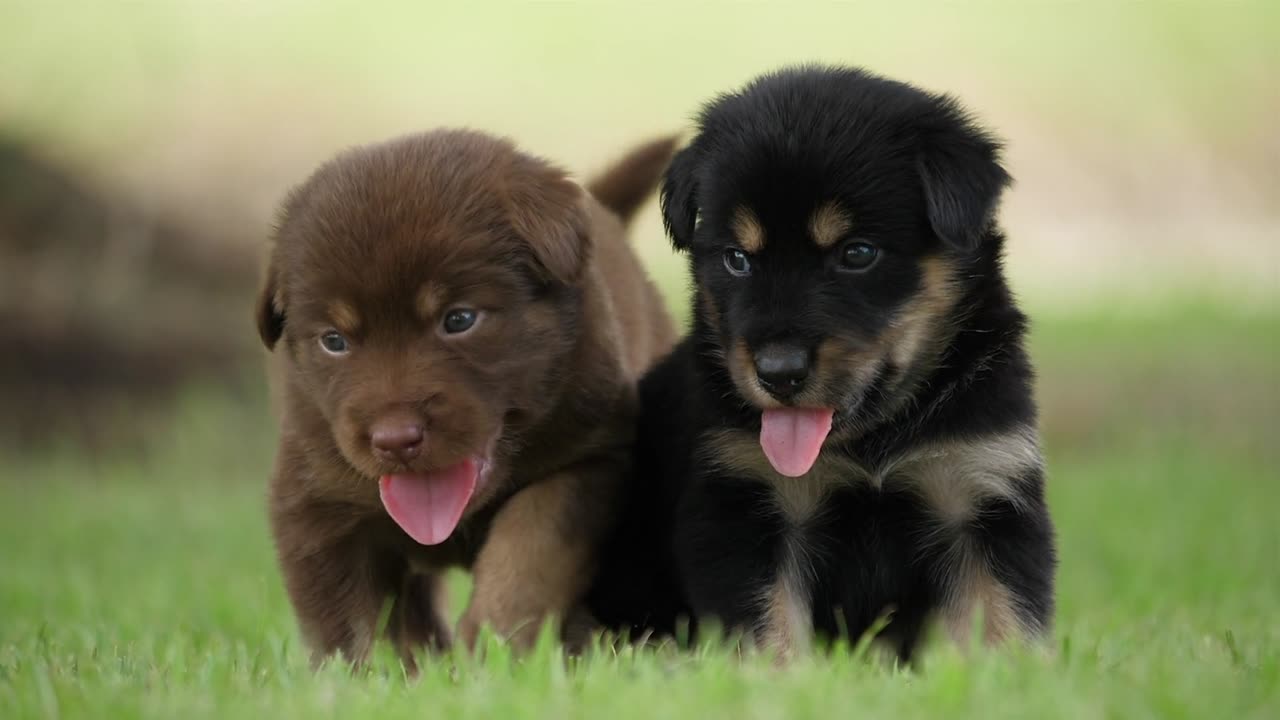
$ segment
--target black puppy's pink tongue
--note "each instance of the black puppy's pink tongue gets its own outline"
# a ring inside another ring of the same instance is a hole
[[[775,408],[763,411],[760,443],[765,455],[773,467],[779,474],[790,477],[804,476],[812,467],[832,426],[833,410],[829,408]]]
[[[427,474],[400,474],[383,476],[380,480],[380,495],[385,508],[395,522],[414,540],[425,545],[436,545],[447,540],[456,527],[475,488],[478,475],[478,463],[474,458],[469,458],[453,466]]]

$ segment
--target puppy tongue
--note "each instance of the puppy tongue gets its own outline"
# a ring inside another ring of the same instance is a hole
[[[414,540],[425,545],[434,545],[444,542],[454,531],[475,488],[478,474],[478,464],[474,458],[468,458],[453,466],[427,474],[399,474],[383,476],[380,480],[380,495],[385,508],[395,522]]]
[[[763,411],[760,439],[761,447],[774,469],[783,476],[798,477],[805,475],[812,467],[831,428],[833,415],[833,410],[829,408],[776,408]]]

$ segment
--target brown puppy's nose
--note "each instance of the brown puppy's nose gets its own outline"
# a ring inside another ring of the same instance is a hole
[[[370,435],[371,444],[376,455],[386,460],[407,462],[419,455],[424,437],[423,428],[418,423],[402,422],[375,424]]]

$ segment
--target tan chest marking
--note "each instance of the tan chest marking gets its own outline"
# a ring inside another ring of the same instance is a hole
[[[985,499],[1003,497],[1018,503],[1021,493],[1017,483],[1029,472],[1041,467],[1042,461],[1034,428],[1021,428],[1011,432],[917,447],[875,469],[870,469],[851,459],[828,453],[821,455],[811,471],[801,478],[789,478],[776,473],[766,459],[755,435],[740,431],[714,431],[707,436],[705,460],[744,479],[765,482],[771,488],[776,509],[794,524],[804,523],[821,508],[824,499],[836,488],[866,483],[878,488],[904,488],[914,491],[939,520],[949,525],[971,519],[979,502]]]
[[[923,446],[888,464],[877,476],[879,482],[906,483],[913,489],[944,525],[953,527],[973,519],[977,506],[985,499],[1003,498],[1018,504],[1023,496],[1019,484],[1027,474],[1042,467],[1042,458],[1035,429],[1028,427],[1005,433]]]

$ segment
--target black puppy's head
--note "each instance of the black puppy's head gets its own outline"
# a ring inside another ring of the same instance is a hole
[[[944,342],[969,270],[1000,252],[991,221],[1009,177],[999,163],[999,144],[970,120],[954,100],[856,70],[807,67],[764,76],[739,92],[714,100],[701,114],[698,137],[673,160],[662,191],[664,220],[675,247],[689,253],[698,295],[697,332],[723,352],[725,365],[742,400],[761,410],[784,407],[832,409],[837,418],[853,416],[869,395],[890,395],[922,371]]]

